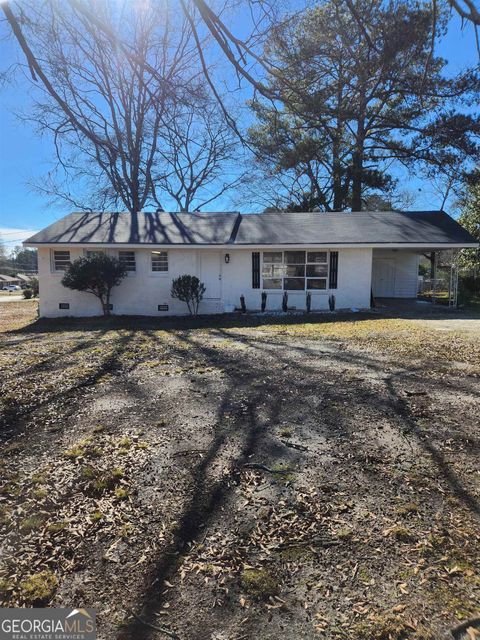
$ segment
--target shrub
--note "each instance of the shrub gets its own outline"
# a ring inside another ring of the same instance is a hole
[[[118,286],[127,274],[126,268],[121,264],[119,260],[101,253],[97,253],[87,257],[82,257],[74,261],[67,269],[62,280],[62,285],[70,289],[82,291],[90,293],[96,296],[101,302],[103,314],[110,315],[110,298],[112,289],[116,286]]]
[[[285,313],[288,309],[288,293],[285,291],[284,290],[282,301],[282,309]]]
[[[23,295],[24,299],[31,299],[33,295],[33,294],[32,290],[27,288],[23,290]]]
[[[173,280],[171,290],[171,297],[186,303],[190,314],[194,316],[198,314],[199,305],[203,298],[206,289],[204,284],[195,276],[185,274]]]
[[[241,295],[240,297],[240,301],[242,313],[246,313],[246,304],[244,295]]]
[[[39,293],[39,282],[38,278],[34,277],[30,278],[30,283],[29,287],[32,291],[33,298],[34,297],[38,297]]]
[[[267,294],[266,292],[262,292],[261,297],[261,311],[264,312],[266,308],[267,298]]]

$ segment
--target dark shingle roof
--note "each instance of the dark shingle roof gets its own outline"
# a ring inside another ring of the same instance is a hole
[[[423,212],[370,212],[336,213],[295,213],[289,214],[269,213],[258,216],[244,216],[236,238],[236,244],[262,244],[266,243],[277,244],[353,244],[450,243],[475,242],[468,232],[444,212],[437,211]]]
[[[68,215],[44,229],[24,242],[29,243],[73,243],[156,244],[227,244],[231,239],[238,214],[226,213],[205,214],[195,213],[182,214],[168,213],[150,213],[140,212],[134,215],[125,212],[117,213],[76,212]]]
[[[127,213],[72,213],[24,241],[28,244],[56,243],[61,244],[113,244],[220,245],[233,244],[237,245],[316,244],[334,245],[343,244],[475,244],[476,240],[462,227],[443,211],[420,211],[416,212],[348,212],[326,213],[275,213],[253,214],[225,213],[139,213],[135,215]]]

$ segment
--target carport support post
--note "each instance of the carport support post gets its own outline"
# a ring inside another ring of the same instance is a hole
[[[449,292],[449,298],[448,302],[449,306],[453,307],[458,308],[458,282],[459,278],[458,269],[458,261],[459,253],[458,249],[453,251],[453,256],[450,267]]]
[[[436,267],[435,263],[436,259],[436,255],[435,251],[432,251],[430,257],[430,277],[433,282],[436,276]]]
[[[432,303],[436,304],[436,300],[437,280],[436,281],[437,274],[437,267],[438,253],[432,250],[431,255],[431,271],[432,293]]]

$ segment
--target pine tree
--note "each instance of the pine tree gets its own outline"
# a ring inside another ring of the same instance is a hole
[[[344,0],[325,0],[296,19],[289,20],[273,34],[267,56],[275,61],[277,71],[270,76],[270,87],[280,99],[280,108],[264,101],[256,101],[252,106],[259,122],[250,131],[251,142],[257,151],[260,165],[272,178],[281,177],[283,186],[289,177],[296,203],[323,210],[362,209],[367,194],[390,195],[396,186],[390,171],[391,164],[439,171],[448,164],[457,166],[466,159],[478,156],[477,137],[480,131],[479,117],[457,112],[458,107],[478,90],[479,80],[473,71],[452,80],[442,73],[447,62],[431,54],[432,6],[395,0],[385,3],[380,0],[352,0],[362,21],[345,8]],[[444,29],[444,19],[439,16],[436,31]]]
[[[468,184],[462,203],[462,212],[458,221],[464,227],[480,242],[480,179],[478,179]],[[460,254],[459,265],[462,270],[480,276],[480,249],[463,249]]]

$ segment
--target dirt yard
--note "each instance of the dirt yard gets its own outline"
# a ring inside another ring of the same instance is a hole
[[[169,323],[141,320],[35,321],[35,302],[2,305],[0,309],[0,417],[2,486],[0,496],[1,586],[3,606],[88,606],[97,609],[98,637],[104,640],[255,640],[323,638],[327,640],[424,640],[478,637],[472,622],[468,634],[449,632],[465,620],[480,617],[480,318],[463,330],[448,317],[424,321],[368,315],[291,318],[283,322],[255,317]]]

